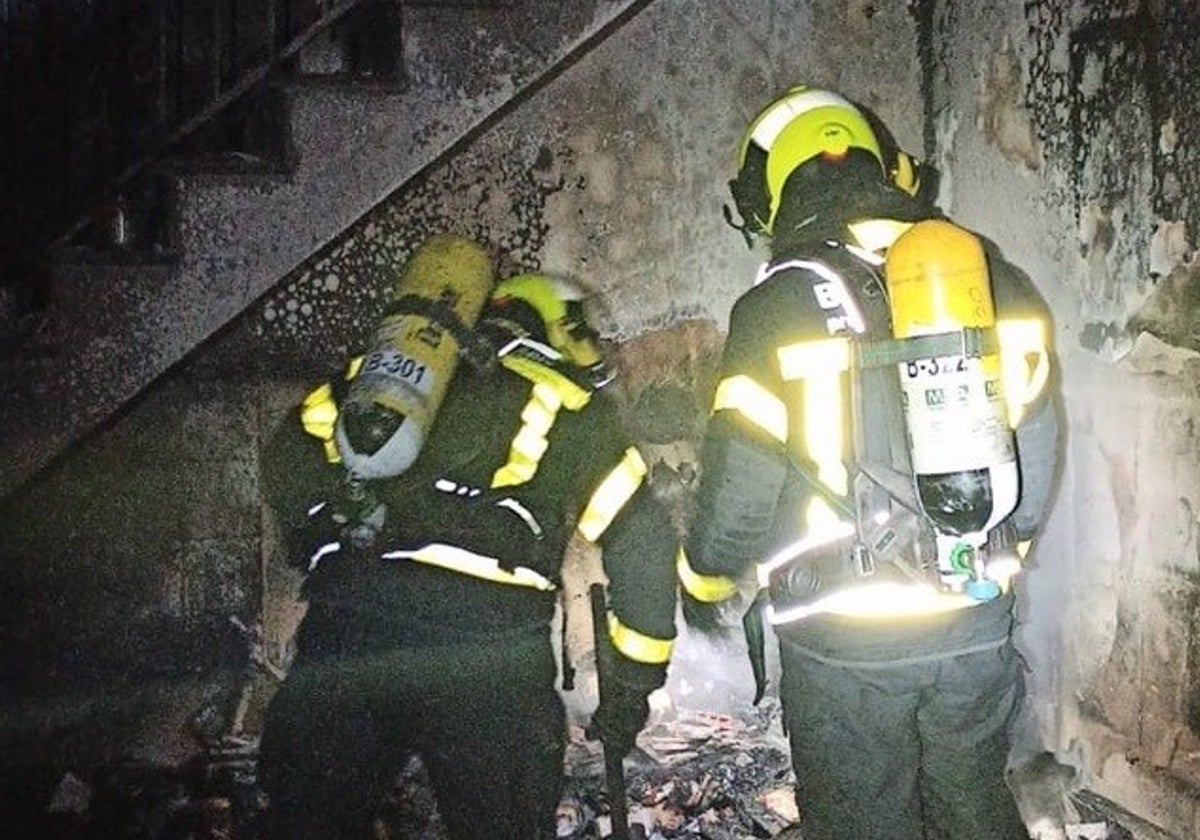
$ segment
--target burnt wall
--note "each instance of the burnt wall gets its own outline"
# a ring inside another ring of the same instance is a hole
[[[992,236],[1035,279],[1053,305],[1068,418],[1064,472],[1056,506],[1026,582],[1021,635],[1031,666],[1036,737],[1078,770],[1078,784],[1091,786],[1182,837],[1197,835],[1196,625],[1198,451],[1195,426],[1200,390],[1196,249],[1200,139],[1196,135],[1200,8],[1195,3],[1045,1],[983,9],[937,2],[930,16],[936,49],[926,74],[933,152],[949,174],[944,198],[950,211]]]
[[[9,610],[2,632],[28,655],[8,657],[26,682],[56,673],[60,689],[115,681],[148,686],[162,663],[193,678],[241,666],[241,639],[223,647],[231,616],[263,622],[270,660],[286,663],[288,635],[297,617],[295,586],[257,494],[257,444],[308,386],[332,375],[372,329],[398,266],[426,234],[449,229],[477,236],[502,258],[502,270],[535,269],[569,274],[593,288],[604,306],[596,320],[621,364],[628,421],[653,458],[659,490],[685,506],[717,347],[731,302],[748,286],[759,258],[721,218],[736,147],[745,124],[768,98],[798,81],[837,87],[878,110],[908,150],[919,151],[942,171],[941,202],[954,216],[998,241],[1009,259],[1033,276],[1054,309],[1069,425],[1058,501],[1022,589],[1021,632],[1033,692],[1027,748],[1049,748],[1088,785],[1183,836],[1196,836],[1197,747],[1198,458],[1195,419],[1200,390],[1196,279],[1198,11],[1195,2],[967,4],[938,0],[909,4],[801,0],[731,0],[706,4],[658,0],[468,145],[455,149],[348,229],[43,480],[14,508],[3,558]],[[444,81],[453,96],[454,73],[417,61],[408,72]],[[701,696],[714,679],[696,670],[677,695]],[[745,666],[739,651],[704,651],[732,673]],[[120,731],[114,744],[168,743]],[[699,649],[683,646],[679,661],[693,661]]]
[[[280,554],[274,523],[259,496],[259,445],[309,387],[337,372],[374,326],[399,266],[423,237],[446,229],[473,235],[496,253],[502,274],[534,268],[574,277],[597,292],[596,321],[622,370],[622,397],[631,428],[650,454],[656,483],[682,522],[724,321],[734,298],[750,284],[758,257],[722,219],[737,143],[748,120],[769,98],[798,81],[839,86],[878,110],[908,147],[919,145],[921,108],[916,85],[915,19],[903,8],[864,2],[735,0],[711,4],[658,0],[606,33],[605,41],[467,144],[434,152],[435,162],[279,283],[246,312],[10,501],[0,553],[6,610],[0,619],[4,692],[0,712],[5,784],[27,792],[25,806],[43,809],[53,786],[68,770],[86,779],[97,766],[120,759],[177,762],[197,750],[196,731],[229,709],[247,663],[258,656],[258,708],[271,695],[271,671],[286,666],[291,631],[300,615],[297,574]],[[476,40],[470,28],[452,29],[444,39],[428,39],[437,9],[405,32],[406,81],[471,111],[475,92],[453,62],[466,50],[491,44],[471,60],[492,64],[497,84],[515,83],[523,71],[499,38]],[[742,650],[703,651],[710,672],[672,684],[681,696],[731,703],[752,691]],[[849,64],[839,59],[838,37],[887,46]],[[336,118],[323,123],[333,145],[366,136]],[[226,234],[245,224],[232,213],[196,219]],[[574,714],[587,714],[594,698],[585,685],[571,700]],[[361,186],[371,173],[348,164],[344,181]],[[578,577],[595,573],[594,558],[583,556]],[[261,648],[239,628],[261,627]],[[513,30],[512,37],[537,42],[538,33]],[[410,141],[433,142],[435,126]]]

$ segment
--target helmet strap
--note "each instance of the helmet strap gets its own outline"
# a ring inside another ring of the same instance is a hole
[[[728,225],[742,234],[748,248],[753,248],[755,240],[755,235],[752,231],[749,224],[744,221],[740,224],[734,221],[733,213],[728,204],[724,204],[722,208],[724,218]]]

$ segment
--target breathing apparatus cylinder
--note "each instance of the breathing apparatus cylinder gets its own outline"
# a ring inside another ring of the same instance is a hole
[[[956,333],[963,336],[962,352],[900,362],[899,373],[910,452],[920,503],[937,536],[939,572],[944,583],[987,597],[999,592],[982,579],[980,551],[990,530],[1012,512],[1018,500],[1019,480],[1014,440],[1001,383],[1001,362],[997,346],[981,343],[978,354],[968,353],[965,329],[991,330],[995,325],[995,312],[986,258],[978,237],[948,221],[929,220],[917,223],[897,239],[888,252],[885,268],[895,339]]]
[[[390,478],[403,473],[418,457],[457,367],[460,343],[474,325],[488,297],[494,280],[492,263],[485,249],[469,238],[451,234],[431,236],[418,247],[404,267],[395,286],[393,302],[374,334],[357,375],[351,384],[335,428],[335,439],[343,462],[352,479]]]

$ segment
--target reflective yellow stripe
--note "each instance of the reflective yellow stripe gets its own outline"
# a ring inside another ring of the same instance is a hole
[[[530,359],[514,355],[506,355],[501,358],[501,366],[536,384],[542,384],[552,389],[557,395],[561,404],[571,411],[578,411],[588,403],[591,397],[591,392],[552,368]]]
[[[804,513],[804,521],[807,533],[820,537],[832,534],[841,535],[847,526],[853,531],[855,527],[852,523],[847,523],[833,507],[823,497],[815,496],[809,500]]]
[[[781,347],[776,351],[784,381],[798,381],[802,383],[803,405],[801,414],[804,424],[801,442],[804,454],[817,465],[817,479],[833,492],[844,497],[848,491],[848,471],[842,459],[845,447],[844,437],[846,428],[845,405],[842,390],[842,377],[851,365],[851,342],[844,338],[830,338],[796,343]]]
[[[595,542],[607,528],[622,508],[642,484],[647,472],[647,466],[636,448],[632,446],[626,450],[623,458],[597,486],[580,516],[577,527],[582,536],[590,542]]]
[[[322,440],[331,440],[334,435],[334,428],[338,415],[338,407],[333,398],[331,383],[324,383],[313,390],[303,399],[301,411],[301,422],[307,433]]]
[[[726,600],[737,592],[738,584],[734,579],[725,576],[705,575],[696,572],[690,565],[684,549],[681,546],[677,554],[676,569],[682,588],[696,600],[705,603],[714,603]]]
[[[798,560],[806,554],[825,547],[840,540],[846,540],[855,533],[855,526],[839,519],[819,527],[811,528],[805,536],[789,544],[758,564],[756,569],[759,586],[766,588],[769,584],[771,574],[777,569],[787,564]]]
[[[782,378],[788,381],[840,374],[849,370],[851,361],[851,341],[845,338],[836,337],[795,343],[779,347],[776,351]]]
[[[787,443],[787,410],[783,401],[748,376],[739,374],[722,380],[716,390],[712,412],[715,413],[722,410],[734,410],[740,413],[745,419],[758,426],[781,443]]]
[[[804,422],[804,448],[818,468],[817,479],[837,495],[844,496],[848,493],[848,472],[841,458],[844,449],[843,436],[845,429],[844,408],[840,375],[816,377],[806,380],[804,385],[805,403],[803,412]]]
[[[664,664],[669,661],[674,644],[673,640],[656,638],[636,631],[621,622],[611,611],[608,616],[608,628],[611,641],[615,648],[631,660],[646,664]]]
[[[590,401],[591,392],[549,367],[530,359],[513,355],[501,357],[502,366],[533,383],[533,392],[521,415],[523,425],[512,441],[508,462],[495,471],[490,487],[497,488],[518,485],[531,481],[548,446],[547,436],[562,406],[574,412],[580,410]]]
[[[333,435],[339,412],[330,383],[324,383],[307,394],[302,402],[301,411],[301,423],[306,433],[322,441],[326,461],[334,465],[342,460]]]
[[[510,571],[501,567],[497,559],[446,544],[433,543],[411,551],[399,550],[384,553],[380,556],[385,560],[406,559],[494,582],[537,589],[543,591],[553,591],[556,587],[554,583],[539,573],[525,567],[517,567]]]
[[[337,464],[341,463],[341,456],[337,445],[336,440],[331,439],[322,441],[324,455],[328,464]]]
[[[1016,428],[1023,416],[1026,407],[1038,397],[1044,388],[1049,374],[1049,357],[1046,341],[1045,323],[1038,319],[1000,319],[996,325],[1000,348],[1002,387],[1008,409],[1010,427]],[[1035,358],[1031,369],[1030,357]]]
[[[982,603],[963,594],[945,593],[928,584],[882,582],[874,584],[859,585],[832,592],[813,603],[777,611],[773,605],[768,605],[766,614],[769,622],[774,625],[784,624],[818,614],[830,614],[861,619],[888,619],[934,615],[975,606]]]
[[[536,383],[533,388],[531,396],[521,414],[522,425],[512,440],[508,462],[494,472],[491,487],[496,488],[522,484],[531,480],[536,473],[541,458],[548,446],[547,436],[555,421],[562,401],[554,387],[544,383]]]
[[[302,401],[301,410],[301,422],[306,433],[322,441],[325,458],[331,464],[341,463],[341,458],[335,439],[335,429],[340,409],[334,399],[331,383],[324,383],[308,393]],[[345,376],[345,380],[352,380],[357,374],[363,362],[364,356],[353,357],[348,364]]]

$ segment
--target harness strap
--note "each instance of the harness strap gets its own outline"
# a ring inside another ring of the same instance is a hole
[[[959,331],[897,339],[881,339],[877,340],[857,339],[853,342],[857,348],[855,362],[859,367],[870,368],[943,356],[961,356],[973,358],[999,353],[1000,348],[999,336],[995,328],[964,327]]]

